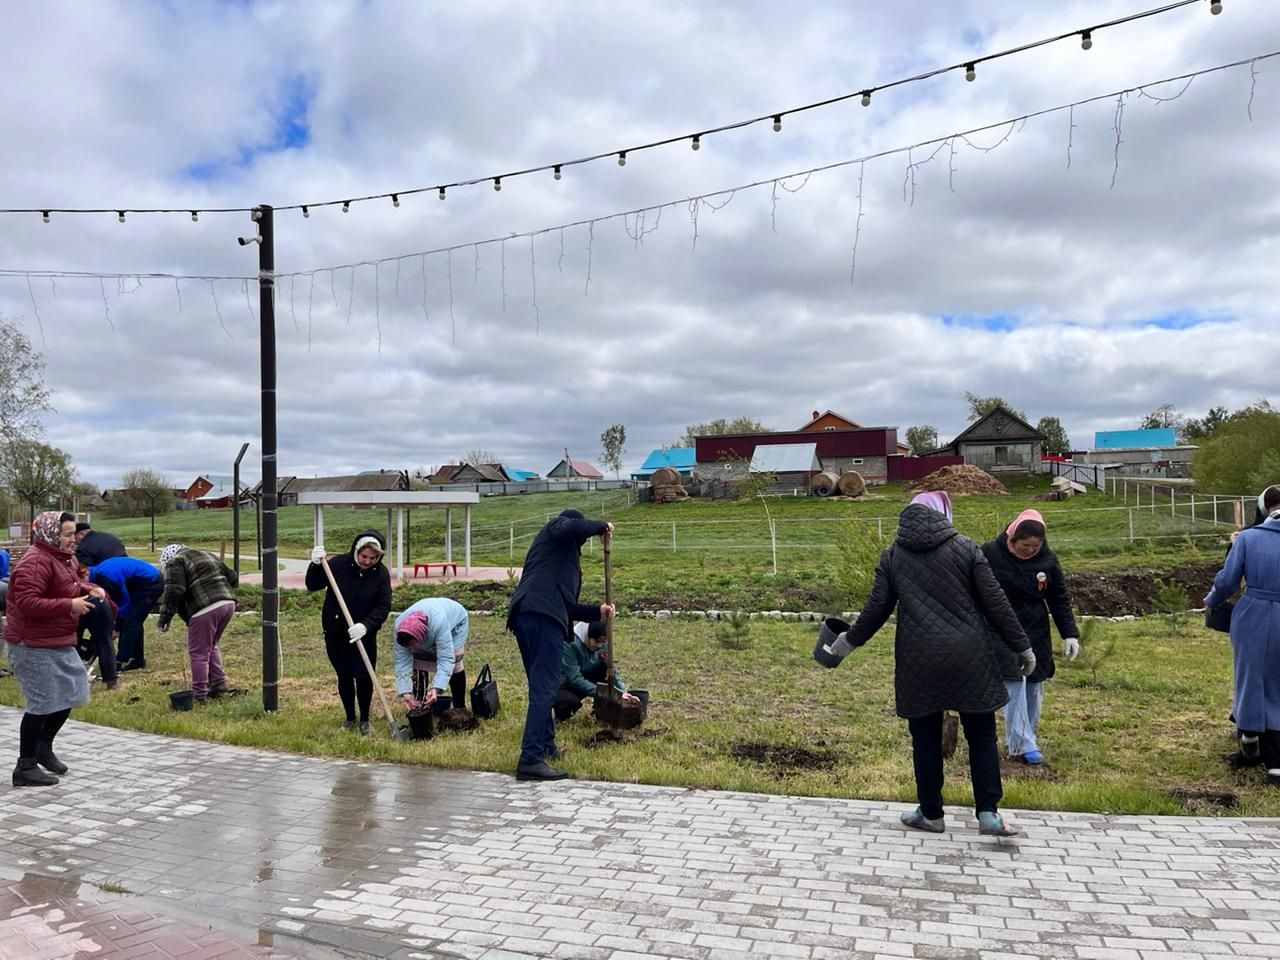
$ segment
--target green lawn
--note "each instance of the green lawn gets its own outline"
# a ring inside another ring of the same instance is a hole
[[[630,685],[651,690],[650,720],[625,743],[586,744],[597,728],[583,713],[562,727],[566,766],[576,777],[738,790],[909,801],[913,792],[906,724],[894,716],[892,698],[892,640],[890,627],[833,672],[811,662],[814,624],[753,621],[743,649],[727,647],[722,625],[703,621],[622,619],[616,631],[620,662]],[[1222,759],[1234,748],[1229,738],[1230,658],[1226,638],[1184,621],[1176,634],[1167,619],[1152,617],[1123,624],[1095,621],[1080,662],[1063,665],[1048,689],[1040,742],[1052,766],[1045,776],[1018,767],[1005,778],[1006,806],[1122,813],[1228,812],[1264,816],[1280,815],[1280,792],[1264,786],[1261,770],[1231,772]],[[511,771],[515,760],[525,704],[524,681],[515,645],[497,617],[474,617],[467,658],[473,675],[484,662],[492,663],[504,702],[501,716],[472,732],[444,734],[431,741],[391,742],[385,721],[375,716],[375,735],[364,739],[338,729],[341,713],[317,628],[320,595],[288,593],[282,618],[283,669],[279,713],[266,716],[260,706],[260,620],[252,613],[238,615],[222,643],[230,676],[247,694],[181,714],[168,709],[167,692],[181,687],[181,632],[148,632],[148,671],[125,674],[120,690],[108,693],[95,684],[93,701],[73,716],[93,723],[317,755],[381,759],[467,769]],[[969,803],[964,743],[948,766],[948,802]],[[1232,794],[1239,804],[1229,810],[1178,798],[1176,791]],[[17,683],[0,679],[0,703],[19,705]],[[383,632],[381,671],[391,689],[387,638]],[[1083,660],[1113,646],[1095,674]]]

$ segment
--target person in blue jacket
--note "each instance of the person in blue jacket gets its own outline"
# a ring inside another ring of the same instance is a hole
[[[117,656],[118,668],[121,672],[145,667],[145,644],[144,629],[147,616],[163,595],[164,579],[161,570],[150,563],[131,557],[123,556],[106,559],[89,569],[89,580],[103,588],[117,605],[115,622],[119,637]]]
[[[432,706],[448,685],[454,707],[466,707],[466,675],[463,660],[469,625],[468,613],[460,603],[448,598],[426,598],[413,604],[395,620],[393,652],[396,680],[396,691],[408,711],[421,705]]]
[[[546,524],[534,538],[525,557],[520,582],[511,599],[506,626],[515,635],[528,680],[529,699],[516,774],[518,780],[559,780],[568,776],[565,771],[549,766],[545,760],[560,755],[555,743],[555,720],[552,711],[559,687],[561,654],[564,642],[571,637],[570,629],[572,621],[590,621],[614,616],[612,604],[590,605],[579,602],[582,575],[580,563],[582,546],[590,537],[611,535],[614,525],[602,520],[588,520],[578,510],[566,509]]]

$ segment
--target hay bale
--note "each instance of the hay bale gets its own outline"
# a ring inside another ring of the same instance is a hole
[[[841,474],[837,483],[838,492],[842,495],[855,498],[861,496],[866,491],[866,482],[860,473],[854,470],[850,470]]]
[[[823,471],[817,474],[810,479],[810,490],[812,494],[821,497],[826,497],[835,493],[837,489],[838,479],[833,473]]]
[[[661,467],[654,471],[649,479],[652,486],[676,485],[680,485],[681,478],[677,471],[668,467]]]

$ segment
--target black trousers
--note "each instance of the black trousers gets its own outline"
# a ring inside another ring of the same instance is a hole
[[[78,631],[81,636],[87,632],[89,639],[88,645],[78,642],[82,659],[88,662],[96,655],[102,680],[109,683],[118,680],[113,634],[114,628],[114,620],[110,604],[103,598],[91,598],[92,606],[90,611],[80,616],[78,623]]]
[[[467,682],[465,670],[459,670],[451,675],[449,685],[451,699],[453,708],[468,708],[467,697]],[[420,701],[425,698],[427,690],[430,689],[435,674],[423,671],[414,670],[412,678],[413,692],[413,698]]]
[[[1002,790],[994,713],[961,713],[959,715],[968,745],[970,772],[976,812],[995,812],[1002,797]],[[944,765],[942,753],[943,712],[937,712],[921,717],[907,719],[912,738],[913,760],[919,805],[924,816],[931,820],[943,817],[942,792],[944,780]]]
[[[580,710],[585,696],[576,691],[562,679],[553,708],[555,716],[558,721],[566,720]],[[600,683],[605,681],[607,674],[607,667],[602,663],[595,668],[583,673],[584,678],[595,683]]]
[[[1269,730],[1263,731],[1253,731],[1239,730],[1238,733],[1243,736],[1253,736],[1258,738],[1262,763],[1266,769],[1280,769],[1280,731]]]

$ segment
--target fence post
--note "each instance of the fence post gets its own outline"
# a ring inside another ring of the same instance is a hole
[[[883,519],[878,517],[877,520],[877,534],[878,540],[883,540]]]
[[[1124,481],[1124,488],[1123,500],[1127,506],[1128,494],[1128,482],[1127,477]]]
[[[1193,492],[1191,495],[1190,514],[1190,523],[1193,528],[1196,520],[1195,511],[1195,496]]]
[[[1213,522],[1215,526],[1218,524],[1218,496],[1213,494]]]
[[[772,553],[773,575],[777,575],[776,529],[776,521],[769,519]]]
[[[1139,484],[1135,483],[1135,507],[1140,509],[1141,505],[1141,493]]]
[[[1133,510],[1131,507],[1128,511],[1129,538],[1129,542],[1133,544],[1134,538],[1134,527]]]
[[[514,557],[514,523],[511,523],[509,533],[509,556]]]
[[[672,523],[672,552],[675,553],[677,552],[676,538],[676,524],[674,520]]]
[[[1176,515],[1175,509],[1176,497],[1176,492],[1175,488],[1171,486],[1170,489],[1170,495],[1171,517],[1175,517]]]

